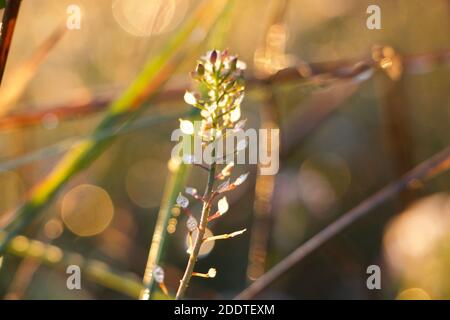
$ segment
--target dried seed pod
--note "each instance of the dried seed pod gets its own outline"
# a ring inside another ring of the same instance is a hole
[[[188,91],[186,91],[184,95],[184,100],[187,104],[191,105],[195,105],[197,103],[197,99],[194,94]]]
[[[186,226],[189,231],[190,232],[191,232],[195,231],[198,227],[198,223],[196,219],[192,216],[189,216],[186,222]]]
[[[198,195],[198,192],[196,188],[188,187],[185,188],[185,193],[190,195],[194,197]]]
[[[153,272],[153,276],[156,282],[160,284],[164,282],[164,279],[165,275],[164,271],[161,267],[156,265],[154,268]]]
[[[192,135],[194,132],[194,126],[192,122],[188,120],[179,119],[180,123],[180,128],[182,132],[183,133],[188,135]]]
[[[250,173],[247,173],[240,175],[233,183],[234,186],[238,186],[245,182],[249,174]]]
[[[229,209],[229,205],[227,200],[226,197],[224,197],[218,201],[218,211],[220,215],[221,215],[225,214],[228,210]]]
[[[217,276],[217,270],[215,268],[211,268],[209,269],[207,274],[209,278],[215,278],[216,274]]]
[[[189,205],[189,200],[184,196],[180,193],[179,194],[176,200],[177,205],[178,205],[183,208],[187,208]]]
[[[234,166],[234,162],[231,162],[228,164],[222,169],[220,174],[218,178],[222,180],[226,177],[230,176],[232,170]]]
[[[210,54],[209,59],[212,65],[213,63],[213,66],[216,62],[218,57],[218,54],[216,50],[212,50]]]

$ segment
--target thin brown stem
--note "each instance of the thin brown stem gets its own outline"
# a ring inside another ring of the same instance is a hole
[[[385,202],[400,192],[408,188],[413,188],[443,172],[450,169],[450,146],[431,158],[423,162],[410,171],[400,179],[393,182],[362,202],[351,210],[344,214],[334,222],[299,247],[251,285],[237,296],[235,299],[245,300],[254,298],[271,284],[311,253],[318,249],[322,245],[354,222],[368,214],[373,209]]]
[[[7,2],[3,17],[3,19],[0,31],[1,35],[0,40],[0,85],[2,80],[10,48],[16,23],[17,18],[22,0],[12,0]]]
[[[187,266],[176,295],[176,299],[178,300],[183,298],[187,289],[194,270],[195,265],[198,258],[199,253],[203,240],[208,222],[208,218],[211,208],[211,202],[209,199],[211,198],[213,191],[213,186],[215,178],[216,165],[217,164],[213,163],[209,172],[208,181],[204,195],[204,199],[205,199],[202,210],[200,224],[198,230],[198,234],[194,242],[194,246],[190,254]]]
[[[386,77],[380,79],[380,95],[382,97],[383,116],[385,125],[383,126],[388,144],[390,148],[390,154],[396,175],[397,174],[396,178],[400,177],[403,173],[412,168],[413,164],[413,135],[411,131],[411,109],[406,92],[406,79],[402,77],[393,81]],[[414,198],[414,194],[411,190],[407,190],[401,193],[399,205],[405,208]]]
[[[112,88],[103,93],[97,94],[89,101],[82,99],[75,101],[70,101],[57,105],[41,106],[43,105],[26,106],[21,109],[27,110],[36,110],[17,114],[6,115],[0,119],[0,130],[31,126],[40,124],[47,115],[52,114],[58,117],[59,121],[74,119],[78,117],[92,114],[104,110],[116,97],[117,88]],[[369,59],[360,59],[351,61],[344,60],[332,62],[312,63],[308,64],[311,73],[306,75],[299,72],[299,66],[294,66],[283,69],[279,71],[275,74],[264,78],[258,78],[254,75],[250,75],[246,77],[246,81],[248,89],[257,88],[268,84],[279,85],[293,81],[319,81],[318,79],[327,75],[333,79],[338,80],[349,80],[361,74],[369,69],[374,68],[374,64]],[[427,65],[427,69],[422,72],[428,72],[440,64],[445,65],[449,63],[450,59],[450,51],[446,50],[412,56],[403,56],[404,73],[413,72],[417,72],[417,66]],[[187,84],[183,84],[176,88],[170,89],[163,89],[155,99],[155,104],[162,103],[172,102],[181,100],[185,91]]]

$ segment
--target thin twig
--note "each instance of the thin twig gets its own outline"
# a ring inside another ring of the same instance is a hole
[[[246,79],[248,90],[269,84],[274,85],[281,85],[287,83],[298,81],[315,82],[321,83],[321,81],[334,81],[349,79],[360,76],[365,72],[374,68],[375,64],[369,59],[359,59],[357,60],[345,60],[329,62],[313,63],[305,65],[298,65],[286,68],[279,71],[275,75],[259,78],[254,75],[249,75]],[[0,119],[0,129],[8,129],[41,124],[43,119],[49,114],[57,116],[60,121],[99,112],[105,109],[116,97],[117,88],[94,96],[91,100],[79,100],[51,106],[25,106],[20,109],[33,110],[39,110],[24,113],[8,115]],[[440,64],[449,64],[450,60],[450,50],[403,57],[404,73],[430,72],[436,66]],[[184,84],[179,87],[162,90],[155,99],[155,102],[161,103],[177,101],[181,101],[186,88],[189,84]],[[299,72],[305,68],[310,71],[305,73]]]
[[[7,2],[4,12],[2,23],[0,30],[1,37],[0,38],[0,86],[2,81],[6,65],[11,44],[19,11],[22,0],[11,0]]]
[[[357,220],[365,216],[377,207],[405,189],[414,187],[439,174],[442,173],[450,168],[450,147],[447,148],[417,166],[400,179],[393,182],[362,202],[351,210],[344,214],[334,222],[303,244],[271,269],[246,289],[238,295],[235,299],[252,299],[285,273],[302,260],[309,254],[317,249],[327,241],[336,235]]]
[[[92,115],[105,110],[112,101],[117,98],[117,93],[121,89],[115,88],[113,89],[101,90],[102,92],[94,94],[93,98],[89,99],[83,98],[59,104],[53,104],[45,106],[40,105],[30,105],[21,107],[20,109],[30,110],[29,111],[17,113],[12,113],[0,118],[0,130],[13,129],[32,126],[41,125],[49,115],[57,118],[59,121],[79,119],[81,117]],[[154,104],[165,103],[169,103],[181,99],[185,91],[185,87],[181,87],[173,89],[163,89],[154,100]]]

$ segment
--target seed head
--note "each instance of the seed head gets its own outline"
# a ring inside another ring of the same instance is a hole
[[[224,129],[230,128],[234,128],[235,124],[239,122],[241,115],[241,111],[240,106],[244,97],[243,67],[245,66],[236,56],[230,55],[225,51],[212,50],[206,56],[201,59],[197,65],[194,79],[198,81],[206,89],[206,93],[202,94],[188,91],[185,94],[184,99],[187,104],[192,105],[201,109],[202,124],[198,134],[204,142],[208,143],[221,136]],[[191,122],[187,120],[180,120],[180,127],[183,133],[188,134],[194,134],[194,128]]]

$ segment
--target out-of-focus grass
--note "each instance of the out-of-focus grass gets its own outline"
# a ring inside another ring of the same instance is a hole
[[[13,219],[5,228],[6,234],[0,243],[0,253],[4,252],[9,241],[29,224],[49,202],[62,186],[74,175],[88,166],[97,157],[101,154],[112,141],[114,137],[98,141],[93,138],[97,133],[109,128],[125,123],[137,114],[143,102],[156,96],[159,88],[169,79],[173,72],[185,56],[186,52],[183,48],[193,31],[200,25],[208,30],[223,6],[224,0],[204,1],[178,31],[172,37],[164,48],[144,66],[143,70],[123,94],[109,106],[108,110],[103,120],[94,131],[91,137],[79,143],[69,152],[65,156],[48,176],[34,188],[28,200],[18,210]],[[188,45],[195,46],[202,41],[205,37],[195,37]]]
[[[140,282],[136,279],[124,274],[113,271],[110,267],[102,262],[94,260],[87,260],[78,254],[64,251],[58,247],[46,244],[36,240],[32,240],[22,236],[18,236],[12,239],[7,249],[7,253],[23,258],[28,257],[41,262],[47,266],[66,271],[67,266],[75,264],[82,268],[88,279],[102,285],[107,288],[114,290],[133,298],[137,298],[142,287]],[[0,233],[0,237],[2,237],[3,233]]]
[[[14,170],[20,167],[52,156],[61,154],[70,150],[79,142],[89,137],[81,136],[76,136],[78,137],[69,138],[46,147],[25,154],[19,157],[16,157],[12,159],[3,161],[0,164],[0,171]],[[92,138],[99,141],[128,134],[140,129],[147,129],[155,125],[171,120],[178,119],[189,114],[186,112],[181,112],[173,114],[158,115],[152,114],[148,116],[139,118],[125,128],[117,130],[121,128],[109,128],[101,132],[99,132]]]
[[[19,67],[15,69],[11,76],[11,80],[4,86],[0,87],[0,118],[12,110],[15,105],[22,94],[42,63],[55,46],[59,43],[66,31],[66,27],[60,26],[47,38],[33,54],[30,58],[23,62]]]

